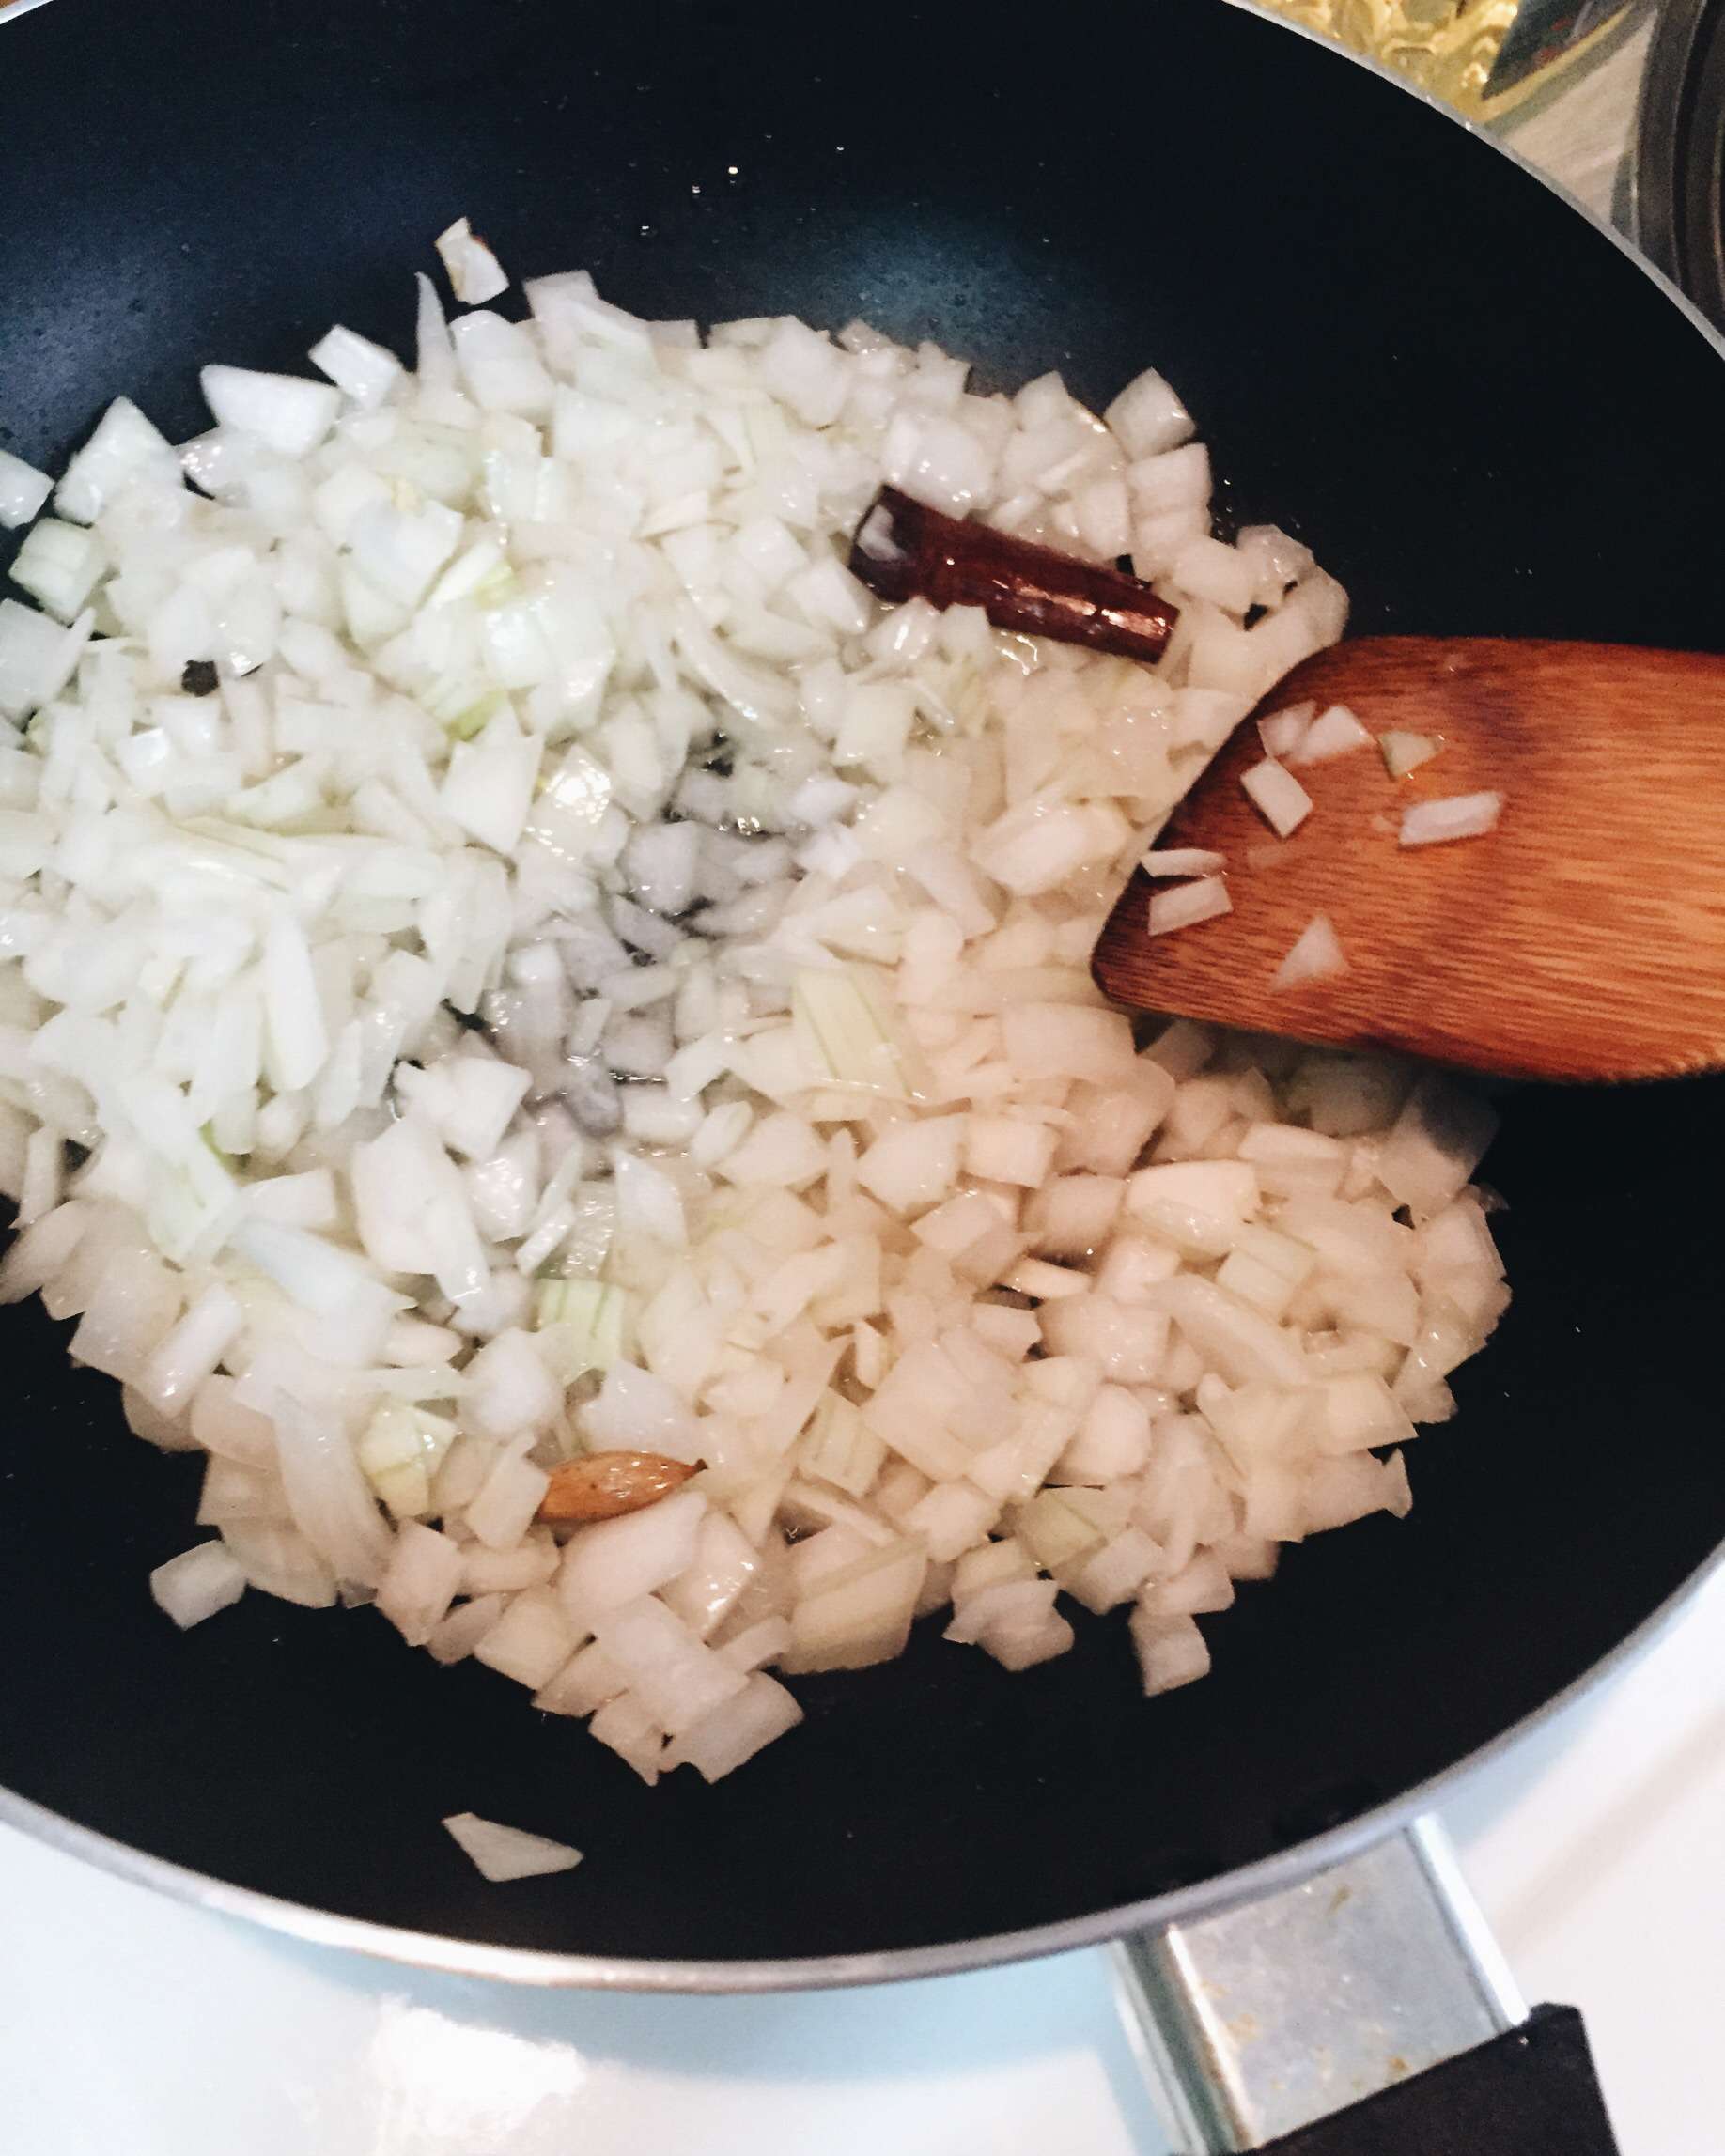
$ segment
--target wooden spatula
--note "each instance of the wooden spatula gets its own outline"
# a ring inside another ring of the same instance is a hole
[[[1306,701],[1347,706],[1375,738],[1391,729],[1442,737],[1439,754],[1395,781],[1375,743],[1296,772],[1314,807],[1293,835],[1280,843],[1240,783],[1265,752],[1253,714],[1233,735],[1156,845],[1223,853],[1232,911],[1152,938],[1146,904],[1157,885],[1138,871],[1116,906],[1094,954],[1095,978],[1123,1003],[1320,1042],[1397,1049],[1484,1071],[1541,1078],[1621,1079],[1681,1074],[1725,1063],[1725,658],[1601,644],[1405,637],[1345,642],[1296,668],[1259,707],[1266,714]],[[1455,843],[1406,847],[1397,841],[1403,812],[1416,802],[1485,791],[1504,797],[1497,829]],[[1346,970],[1284,989],[1271,985],[1289,950],[1317,914],[1333,923]]]

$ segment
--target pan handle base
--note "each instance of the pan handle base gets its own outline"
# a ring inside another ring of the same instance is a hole
[[[1486,2156],[1612,2155],[1615,2148],[1577,2014],[1566,2008],[1529,2010],[1435,1820],[1426,1819],[1282,1892],[1120,1942],[1114,1951],[1127,2017],[1175,2149],[1189,2156],[1275,2149],[1284,2156],[1358,2156],[1394,2148],[1398,2156],[1438,2156],[1464,2147]]]

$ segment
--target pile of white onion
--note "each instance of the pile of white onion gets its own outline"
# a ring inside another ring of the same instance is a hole
[[[1398,1445],[1452,1409],[1445,1376],[1484,1341],[1507,1296],[1472,1171],[1490,1132],[1484,1113],[1408,1071],[1173,1024],[1144,1050],[1091,984],[1089,951],[1125,872],[1212,751],[1285,668],[1341,634],[1345,597],[1298,544],[1272,527],[1212,537],[1208,458],[1168,384],[1143,374],[1097,419],[1048,375],[1009,397],[968,395],[964,362],[852,325],[834,340],[794,320],[645,323],[618,311],[580,273],[527,284],[528,318],[444,314],[424,280],[416,370],[343,327],[312,353],[327,381],[207,368],[212,430],[176,448],[123,399],[109,410],[23,542],[1,614],[0,1045],[0,1184],[20,1207],[0,1291],[79,1320],[71,1353],[120,1381],[132,1427],[157,1446],[207,1453],[198,1544],[154,1574],[156,1600],[185,1625],[256,1588],[307,1605],[366,1603],[444,1663],[474,1656],[606,1743],[647,1780],[682,1762],[723,1776],[800,1718],[784,1674],[856,1667],[898,1654],[918,1615],[1018,1669],[1072,1644],[1062,1596],[1098,1613],[1127,1605],[1149,1693],[1201,1676],[1209,1652],[1194,1620],[1273,1569],[1278,1545],[1409,1500]],[[1127,554],[1183,612],[1156,670],[995,633],[980,613],[878,605],[845,567],[845,540],[880,483],[1098,561]],[[629,1517],[571,1529],[535,1523],[553,1466],[612,1447],[704,1464],[677,1493]],[[36,519],[50,482],[0,457],[0,520]],[[463,289],[495,291],[492,259],[463,226],[444,238]],[[479,1837],[504,1873],[545,1855]]]

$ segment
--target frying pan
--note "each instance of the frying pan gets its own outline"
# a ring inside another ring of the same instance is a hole
[[[60,460],[122,388],[176,437],[199,428],[198,362],[291,367],[334,318],[410,350],[411,279],[436,230],[469,212],[518,276],[585,264],[610,296],[647,316],[862,315],[902,339],[935,336],[1005,386],[1055,366],[1093,403],[1153,362],[1188,396],[1224,484],[1225,517],[1290,524],[1352,588],[1355,629],[1596,637],[1708,648],[1720,639],[1718,515],[1725,493],[1725,369],[1700,322],[1617,243],[1510,160],[1370,70],[1220,0],[1146,0],[1068,10],[654,0],[604,8],[535,0],[58,1],[0,25],[0,442],[37,462]],[[474,1665],[441,1670],[369,1611],[311,1614],[258,1596],[181,1637],[148,1604],[144,1574],[188,1543],[196,1470],[126,1435],[109,1382],[68,1366],[62,1334],[33,1306],[6,1317],[7,1429],[0,1459],[0,1815],[132,1875],[318,1938],[525,1981],[740,1990],[931,1973],[1196,1918],[1355,1856],[1430,1802],[1438,1784],[1621,1657],[1711,1560],[1725,1526],[1725,1451],[1717,1438],[1718,1080],[1643,1090],[1518,1092],[1486,1171],[1511,1201],[1500,1227],[1516,1300],[1489,1349],[1457,1374],[1458,1417],[1414,1450],[1415,1511],[1288,1550],[1278,1577],[1209,1623],[1216,1675],[1153,1704],[1140,1699],[1123,1623],[1080,1620],[1072,1654],[1017,1677],[921,1628],[899,1664],[798,1683],[808,1726],[712,1791],[678,1776],[649,1794],[614,1758]],[[488,1887],[453,1854],[438,1820],[462,1808],[573,1838],[588,1854],[579,1871],[521,1888]]]

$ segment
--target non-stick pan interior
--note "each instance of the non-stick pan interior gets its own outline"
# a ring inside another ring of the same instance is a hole
[[[1725,378],[1715,351],[1636,266],[1525,174],[1365,70],[1219,0],[1065,9],[510,4],[133,8],[62,0],[0,30],[0,135],[11,185],[0,241],[0,441],[32,458],[60,457],[120,388],[179,434],[199,427],[198,362],[291,365],[333,318],[407,347],[412,271],[449,219],[469,212],[518,274],[586,264],[614,298],[651,316],[798,312],[835,327],[854,315],[971,351],[998,384],[1055,367],[1096,400],[1154,361],[1194,405],[1236,518],[1287,522],[1353,587],[1357,628],[1572,635],[1718,646],[1718,506],[1725,498]],[[61,1335],[35,1311],[8,1312],[0,1481],[0,1783],[146,1852],[309,1905],[460,1938],[624,1957],[796,1957],[946,1943],[1087,1915],[1268,1855],[1440,1772],[1577,1678],[1702,1563],[1725,1527],[1725,1452],[1717,1439],[1717,1084],[1513,1096],[1488,1173],[1512,1202],[1500,1228],[1517,1299],[1490,1350],[1459,1376],[1460,1417],[1417,1444],[1415,1515],[1318,1539],[1208,1627],[1218,1674],[1161,1702],[1140,1700],[1121,1624],[1083,1622],[1075,1653],[1021,1678],[925,1636],[900,1666],[801,1684],[809,1726],[714,1791],[679,1776],[649,1794],[620,1763],[482,1668],[438,1669],[367,1612],[310,1615],[256,1596],[183,1638],[148,1603],[144,1574],[190,1541],[196,1474],[124,1434],[106,1381],[67,1368]],[[482,1886],[436,1824],[465,1808],[572,1838],[589,1855],[578,1872],[521,1887]]]

